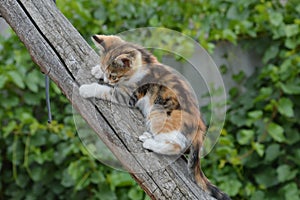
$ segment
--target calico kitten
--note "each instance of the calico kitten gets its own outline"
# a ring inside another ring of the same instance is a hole
[[[142,112],[146,120],[147,132],[143,133],[138,139],[143,142],[144,148],[159,154],[170,155],[179,155],[189,149],[190,153],[188,164],[191,176],[197,183],[201,187],[217,199],[230,199],[227,195],[223,193],[216,187],[210,183],[201,170],[200,165],[200,149],[202,145],[206,128],[201,118],[195,93],[187,81],[175,70],[158,62],[156,58],[145,49],[132,43],[127,42],[116,36],[95,35],[91,38],[100,50],[101,59],[100,64],[94,67],[91,72],[97,79],[102,79],[107,84],[101,84],[95,83],[82,85],[79,90],[81,96],[87,98],[94,97],[116,103],[139,108]]]

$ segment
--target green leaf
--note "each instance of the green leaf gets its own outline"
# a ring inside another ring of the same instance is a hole
[[[63,175],[61,179],[61,184],[66,187],[70,187],[75,185],[75,181],[68,172],[68,169],[66,169],[63,171]]]
[[[294,116],[293,107],[293,103],[290,99],[286,98],[281,98],[278,103],[278,110],[281,114],[286,116],[288,117],[292,117]]]
[[[113,191],[114,191],[116,187],[132,186],[136,184],[135,183],[131,177],[128,173],[114,173],[109,176],[109,178],[110,184]]]
[[[136,187],[134,187],[130,189],[128,193],[128,197],[132,200],[141,200],[143,197],[143,192],[140,188]]]
[[[263,57],[263,63],[265,63],[265,64],[272,59],[276,57],[279,51],[279,46],[274,44],[275,45],[270,46],[266,51]]]
[[[6,76],[2,75],[0,75],[0,89],[2,89],[7,81],[8,79]]]
[[[268,188],[277,184],[278,182],[275,169],[274,168],[270,166],[271,167],[265,168],[265,169],[258,172],[254,177],[255,181],[259,184],[261,188]]]
[[[271,145],[267,147],[265,156],[265,160],[269,162],[273,161],[274,160],[279,156],[281,152],[280,151],[280,145],[275,143],[276,144],[271,144]]]
[[[45,173],[46,171],[40,167],[36,166],[33,168],[32,167],[31,173],[31,177],[33,180],[34,181],[41,181],[45,175]]]
[[[14,121],[10,121],[7,126],[6,125],[3,129],[3,137],[5,138],[9,136],[9,134],[11,134],[13,130],[17,128],[17,123]]]
[[[105,179],[104,175],[102,171],[98,170],[99,171],[95,171],[91,174],[90,179],[90,181],[93,183],[98,184],[105,181]]]
[[[264,192],[263,192],[259,190],[260,191],[255,191],[251,197],[251,199],[249,200],[261,200],[265,199],[265,196]]]
[[[240,16],[238,10],[237,11],[237,6],[233,5],[228,9],[228,10],[226,15],[228,19],[239,19]]]
[[[79,160],[71,162],[68,168],[68,172],[70,175],[74,180],[78,180],[78,179],[82,178],[86,171],[86,169],[85,162],[81,160]]]
[[[291,167],[289,165],[283,164],[285,165],[281,165],[276,169],[279,182],[284,182],[292,179],[297,175],[298,171],[296,170],[291,170]]]
[[[20,187],[24,189],[27,185],[29,182],[30,181],[28,176],[25,174],[18,174],[18,176],[16,180],[16,184]]]
[[[253,142],[252,145],[253,148],[257,153],[261,158],[264,154],[264,145],[256,142]]]
[[[273,91],[274,90],[270,87],[262,87],[259,91],[259,95],[255,98],[254,102],[258,102],[259,101],[264,100],[270,97]]]
[[[284,130],[281,126],[273,122],[272,122],[268,125],[267,130],[268,132],[273,139],[278,142],[282,142],[285,141]]]
[[[43,134],[39,133],[38,134],[34,134],[31,138],[31,145],[35,146],[36,147],[42,146],[46,144],[47,140],[46,142],[46,138]]]
[[[247,116],[248,114],[248,118],[249,117],[253,119],[257,119],[256,120],[261,118],[263,116],[263,112],[260,110],[256,110],[248,112]]]
[[[286,25],[285,28],[285,32],[287,37],[290,37],[295,35],[299,33],[299,25],[295,24],[288,24],[290,25]]]
[[[101,183],[103,184],[99,184],[99,190],[93,190],[94,194],[94,198],[92,199],[107,200],[118,200],[118,196],[117,198],[115,191],[114,193],[109,187],[107,183]]]
[[[287,48],[292,49],[296,48],[298,44],[298,39],[291,37],[290,38],[286,38],[285,43],[284,43]]]
[[[294,83],[292,82],[288,82],[290,83],[282,84],[284,83],[279,83],[279,85],[283,91],[287,94],[300,94],[300,84],[299,86],[298,82]]]
[[[295,144],[300,141],[300,136],[299,132],[297,128],[293,129],[290,129],[285,131],[286,139],[287,144],[291,145]]]
[[[275,12],[271,12],[273,13],[270,13],[269,17],[271,24],[275,26],[279,26],[283,21],[283,17],[281,13]]]
[[[14,71],[9,71],[8,73],[11,79],[11,81],[15,83],[19,88],[24,89],[25,87],[25,85],[22,77],[18,72]]]
[[[243,145],[248,144],[249,144],[251,140],[252,140],[254,136],[254,131],[252,130],[248,130],[244,129],[239,132],[238,133],[237,137],[239,144]]]
[[[224,29],[222,32],[222,34],[223,38],[228,40],[233,43],[237,42],[236,41],[237,36],[232,30],[228,29]]]
[[[40,80],[39,76],[42,74],[38,74],[36,70],[34,71],[33,71],[28,74],[26,79],[25,80],[27,86],[31,91],[36,93],[38,90],[38,85],[40,84]]]
[[[299,194],[300,192],[296,183],[290,183],[286,185],[282,188],[282,192],[283,190],[284,192],[285,199],[300,200],[300,196]]]
[[[224,191],[229,195],[231,196],[235,196],[239,191],[242,186],[241,182],[236,179],[230,179],[225,182],[220,184],[220,188]]]
[[[14,107],[18,105],[19,105],[19,98],[16,96],[8,96],[10,97],[1,99],[1,103],[4,108],[7,109]]]

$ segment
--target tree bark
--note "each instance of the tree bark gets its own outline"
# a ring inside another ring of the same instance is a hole
[[[107,146],[138,183],[152,199],[214,199],[205,193],[191,180],[187,174],[187,168],[185,159],[179,158],[174,162],[174,157],[162,156],[148,152],[142,148],[142,143],[138,141],[138,135],[142,134],[145,130],[142,116],[138,110],[121,107],[116,107],[108,102],[104,102],[99,100],[94,101],[81,98],[78,92],[78,87],[82,84],[91,82],[95,80],[90,73],[91,68],[98,62],[99,58],[77,31],[70,23],[60,12],[52,1],[32,0],[0,0],[0,12],[7,22],[13,29],[24,44],[28,50],[34,62],[39,66],[41,71],[48,75],[59,87],[79,113]]]

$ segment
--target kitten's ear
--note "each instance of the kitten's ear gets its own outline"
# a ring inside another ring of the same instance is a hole
[[[126,68],[134,68],[138,67],[142,65],[141,54],[140,52],[136,50],[132,50],[131,53],[126,54],[122,54],[116,57],[115,59],[115,63],[117,63],[119,67]]]
[[[92,38],[93,41],[98,48],[102,51],[107,50],[111,48],[113,48],[119,45],[124,43],[124,42],[120,37],[111,35],[93,35]]]
[[[100,36],[102,35],[94,35],[93,34],[92,39],[93,42],[100,51],[104,51],[105,49],[105,45],[103,37]]]
[[[123,54],[119,56],[115,59],[115,61],[118,65],[119,66],[123,68],[130,68],[131,66],[132,61],[128,55],[127,54]]]

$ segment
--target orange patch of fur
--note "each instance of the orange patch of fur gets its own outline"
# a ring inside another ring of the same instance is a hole
[[[162,133],[166,133],[177,130],[180,130],[182,119],[182,112],[179,110],[174,110],[169,117],[166,112],[162,112],[161,110],[156,110],[158,111],[152,111],[150,114],[149,120],[151,121],[151,130],[156,134]]]

